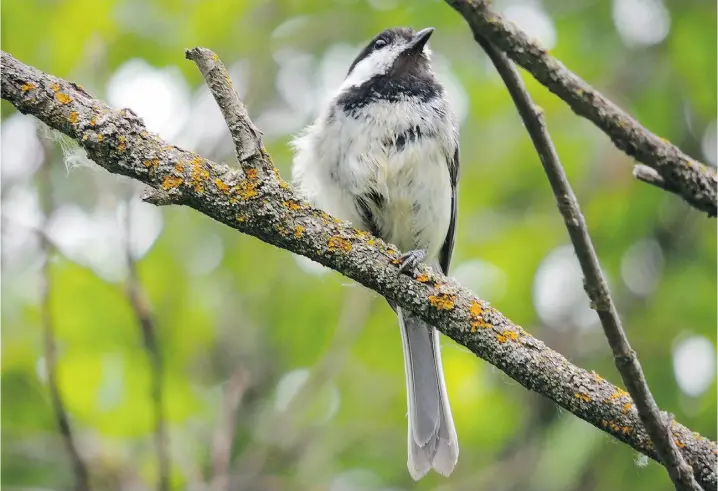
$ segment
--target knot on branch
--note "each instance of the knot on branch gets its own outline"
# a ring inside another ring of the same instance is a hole
[[[604,279],[600,278],[596,281],[589,282],[584,278],[583,285],[584,283],[584,288],[590,300],[590,306],[593,310],[605,312],[610,312],[612,303],[610,296],[610,293]]]

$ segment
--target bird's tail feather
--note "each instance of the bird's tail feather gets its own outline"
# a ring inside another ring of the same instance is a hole
[[[458,459],[458,441],[449,403],[443,373],[439,343],[439,335],[434,328],[402,309],[397,309],[401,329],[404,357],[407,388],[408,422],[408,467],[410,475],[417,481],[421,478],[432,468],[447,477],[453,470]]]

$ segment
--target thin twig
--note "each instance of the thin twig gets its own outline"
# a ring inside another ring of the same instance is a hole
[[[679,194],[679,190],[671,183],[667,181],[655,170],[643,164],[638,164],[634,166],[633,175],[636,179],[654,186],[658,188],[675,194]]]
[[[44,254],[41,279],[41,316],[43,325],[45,368],[52,407],[64,445],[73,467],[75,478],[75,490],[80,491],[90,491],[88,469],[79,451],[70,422],[57,382],[57,363],[51,295],[52,291],[51,268],[51,257],[54,251],[54,247],[47,236],[47,230],[49,221],[53,208],[52,189],[50,175],[49,156],[45,155],[45,162],[39,173],[42,188],[40,193],[43,204],[44,222],[38,234]]]
[[[659,455],[677,489],[683,491],[701,491],[693,475],[693,470],[687,465],[674,442],[667,425],[650,391],[636,354],[632,349],[625,333],[602,271],[583,216],[546,127],[543,112],[533,103],[517,70],[507,58],[485,38],[477,35],[475,39],[487,53],[506,85],[535,147],[554,193],[559,211],[563,218],[585,278],[584,282],[586,291],[600,319],[607,339],[613,352],[615,364],[637,408],[641,420],[646,428]]]
[[[224,401],[220,423],[217,428],[213,437],[212,450],[213,476],[210,486],[211,491],[229,490],[229,468],[231,453],[236,431],[237,419],[237,414],[241,405],[242,399],[248,385],[249,375],[245,369],[240,367],[234,373],[228,382],[224,392]]]
[[[180,192],[170,195],[171,203],[186,205],[234,229],[327,266],[413,312],[419,317],[529,389],[545,396],[570,412],[655,460],[659,457],[635,410],[623,410],[633,403],[627,394],[596,374],[577,367],[457,282],[423,265],[417,277],[398,273],[394,260],[401,254],[395,247],[321,211],[313,208],[294,193],[291,187],[280,179],[263,181],[248,175],[244,178],[228,168],[170,144],[149,133],[141,120],[127,110],[112,110],[104,103],[77,90],[73,84],[24,64],[2,51],[1,94],[14,106],[73,138],[97,164],[112,173],[128,176],[153,188]],[[716,444],[676,422],[671,428],[684,456],[704,489],[718,489]],[[264,154],[256,159],[267,159],[266,166],[272,165],[268,155]]]
[[[630,156],[655,170],[676,189],[675,193],[692,206],[707,213],[710,217],[715,217],[718,207],[718,175],[715,170],[687,156],[671,143],[651,132],[553,57],[533,39],[515,25],[490,8],[490,0],[445,0],[464,17],[476,37],[483,37],[509,56],[512,60],[532,74],[534,78],[567,103],[575,113],[588,119],[610,137],[615,146]]]
[[[157,491],[169,491],[170,463],[166,422],[164,411],[163,367],[157,339],[157,332],[151,308],[142,288],[137,271],[137,264],[131,249],[131,217],[129,206],[126,211],[125,229],[126,227],[125,254],[128,270],[128,278],[126,286],[126,293],[140,328],[144,347],[150,363],[151,377],[151,395],[153,403],[154,421],[155,425],[154,436],[154,441],[158,470]]]

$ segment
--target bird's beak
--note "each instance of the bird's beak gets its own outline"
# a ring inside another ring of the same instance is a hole
[[[434,27],[430,27],[421,30],[416,33],[412,39],[409,44],[408,49],[413,52],[420,52],[426,44],[434,31]]]

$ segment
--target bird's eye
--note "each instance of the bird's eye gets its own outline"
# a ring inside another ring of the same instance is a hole
[[[376,49],[380,49],[387,45],[387,42],[383,39],[377,39],[374,43],[374,48]]]

